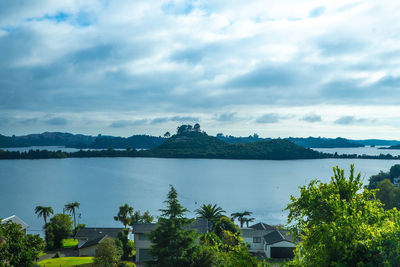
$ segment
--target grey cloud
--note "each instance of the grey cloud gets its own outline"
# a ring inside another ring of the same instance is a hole
[[[265,124],[271,123],[275,123],[280,121],[281,117],[277,114],[273,113],[268,113],[270,114],[265,114],[257,118],[255,122],[258,123],[267,123]]]
[[[56,126],[61,125],[66,125],[68,122],[68,120],[62,117],[56,117],[49,119],[45,121],[47,124]]]
[[[188,116],[173,116],[175,117],[171,117],[170,120],[176,122],[195,122],[199,121],[199,118],[198,117]]]
[[[339,118],[333,123],[343,125],[349,125],[353,124],[362,123],[367,121],[367,119],[363,118],[357,118],[353,116],[344,116]]]
[[[235,112],[226,112],[221,114],[219,114],[216,118],[215,117],[216,121],[224,122],[228,122],[233,121],[237,119],[237,113]]]
[[[138,120],[121,120],[113,122],[110,125],[111,128],[122,128],[129,127],[146,124],[148,123],[148,120],[146,119],[140,119]]]
[[[301,118],[302,121],[313,122],[318,122],[322,121],[322,120],[321,116],[320,116],[316,114],[308,114]]]

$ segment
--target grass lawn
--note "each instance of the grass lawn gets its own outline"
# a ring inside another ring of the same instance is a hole
[[[40,261],[36,263],[40,266],[58,266],[56,267],[63,266],[77,266],[82,265],[89,264],[94,262],[94,257],[62,257],[60,258],[53,258]]]
[[[78,244],[78,239],[63,239],[62,242],[62,247],[65,248],[73,248],[77,246]]]

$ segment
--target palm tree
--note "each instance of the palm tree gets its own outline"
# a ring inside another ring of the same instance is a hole
[[[247,229],[249,226],[249,222],[252,222],[256,219],[252,218],[244,218],[244,221],[246,224]]]
[[[36,206],[35,209],[35,214],[37,214],[39,219],[39,217],[41,217],[45,218],[44,219],[45,224],[47,224],[47,218],[52,214],[54,214],[54,211],[52,207]]]
[[[199,218],[203,218],[208,220],[209,221],[213,224],[217,221],[224,215],[225,211],[220,207],[215,204],[213,205],[209,204],[207,205],[203,204],[201,207],[201,208],[195,210],[195,211],[199,216]]]
[[[80,205],[80,203],[78,202],[70,202],[65,205],[65,210],[68,211],[73,214],[74,220],[74,236],[76,233],[76,210],[74,209],[79,209]]]
[[[240,212],[232,213],[231,215],[232,219],[233,219],[237,218],[240,223],[240,227],[243,228],[243,224],[244,224],[246,218],[245,217],[245,216],[249,216],[253,213],[249,211],[243,211],[245,212]]]
[[[116,221],[120,221],[124,225],[124,229],[133,219],[132,217],[131,219],[133,212],[133,207],[129,206],[128,204],[124,204],[124,205],[119,207],[119,211],[117,215],[118,216],[114,216],[114,220]],[[137,221],[138,219],[139,221],[140,213],[135,213]]]

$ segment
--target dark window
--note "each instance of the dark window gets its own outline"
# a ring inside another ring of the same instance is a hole
[[[261,237],[253,237],[253,243],[261,243]]]

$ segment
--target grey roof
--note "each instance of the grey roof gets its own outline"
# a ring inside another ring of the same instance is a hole
[[[2,223],[8,222],[10,221],[14,223],[19,224],[22,228],[22,230],[24,230],[28,228],[30,226],[21,219],[17,216],[15,215],[13,215],[11,216],[1,220]]]
[[[261,230],[250,228],[241,228],[242,233],[242,237],[261,237],[273,231],[274,230]]]
[[[255,224],[249,227],[254,229],[257,230],[264,230],[271,231],[275,230],[275,227],[272,226],[261,222],[256,224]]]
[[[90,240],[86,242],[78,248],[84,248],[96,245],[101,242],[104,238],[108,237],[108,235],[104,235],[102,236],[101,236],[97,238]]]
[[[289,236],[288,231],[283,230],[279,229],[276,229],[263,237],[267,245],[273,244],[282,241],[287,241],[293,243],[294,243],[294,239],[290,234]]]
[[[112,238],[116,238],[118,234],[118,232],[122,231],[124,228],[103,228],[91,227],[88,227],[84,228],[80,228],[77,233],[76,236],[77,239],[85,239],[89,241],[106,235]]]
[[[147,234],[154,230],[157,226],[157,224],[155,223],[141,223],[137,224],[133,224],[133,233],[136,234]],[[209,230],[209,224],[207,219],[196,219],[189,227],[190,230],[195,230],[200,233],[207,233]]]

